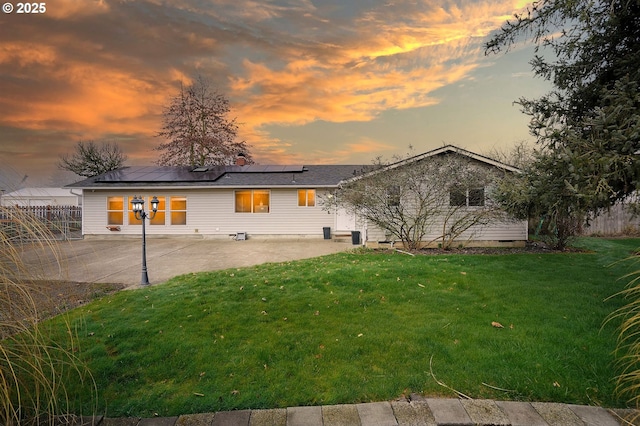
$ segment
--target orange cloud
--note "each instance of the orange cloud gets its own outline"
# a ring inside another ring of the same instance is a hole
[[[355,34],[341,45],[328,43],[310,51],[292,51],[288,58],[284,57],[285,65],[271,66],[266,62],[243,61],[243,75],[229,79],[232,97],[238,101],[236,108],[246,125],[252,130],[268,124],[291,125],[302,125],[318,120],[336,122],[367,121],[390,109],[404,109],[429,106],[440,102],[432,94],[435,90],[468,78],[484,61],[480,37],[484,37],[504,23],[506,17],[522,7],[522,2],[516,0],[499,3],[488,1],[461,3],[430,4],[425,3],[408,13],[401,5],[395,9],[382,7],[367,13],[354,23]],[[261,147],[260,141],[248,138],[249,142]]]
[[[109,5],[103,0],[56,0],[54,4],[48,4],[46,15],[58,19],[72,18],[76,19],[91,15],[101,14],[109,12]]]

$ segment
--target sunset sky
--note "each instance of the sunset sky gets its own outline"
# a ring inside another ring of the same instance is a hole
[[[527,2],[520,0],[152,0],[48,0],[43,14],[18,14],[16,1],[12,13],[0,13],[0,171],[5,187],[28,175],[24,186],[46,186],[56,173],[59,154],[69,153],[80,140],[115,140],[129,157],[128,165],[153,164],[159,153],[151,149],[162,141],[154,135],[160,130],[162,110],[181,85],[201,74],[231,101],[232,115],[240,124],[240,138],[250,143],[255,161],[261,164],[367,164],[378,155],[386,158],[405,153],[410,144],[420,153],[449,143],[484,154],[492,148],[503,149],[528,138],[527,119],[513,102],[521,97],[538,97],[549,90],[548,83],[533,77],[529,63],[533,53],[531,47],[518,46],[506,55],[484,55],[483,42]]]

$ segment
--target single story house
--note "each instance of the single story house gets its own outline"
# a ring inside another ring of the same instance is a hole
[[[150,200],[155,196],[159,201],[157,214],[147,223],[147,236],[196,236],[204,238],[324,238],[342,236],[351,237],[360,233],[362,243],[370,243],[369,228],[365,222],[339,209],[327,209],[322,207],[322,199],[331,195],[345,182],[362,172],[367,165],[247,165],[242,161],[233,166],[184,167],[153,166],[125,167],[66,186],[71,189],[81,189],[83,194],[83,236],[88,237],[104,237],[116,235],[139,236],[141,222],[135,218],[130,201],[137,196],[144,198],[146,211],[150,211]],[[500,229],[485,229],[477,238],[488,243],[507,242],[524,242],[527,238],[526,222],[500,225]],[[455,152],[467,155],[490,166],[510,167],[452,146],[446,146],[423,154],[420,158]],[[372,238],[377,238],[378,232],[372,232]]]
[[[34,187],[30,188],[24,188],[14,191],[2,194],[0,198],[1,205],[5,207],[17,206],[22,207],[62,206],[80,206],[82,194],[78,191],[74,191],[69,188],[45,187]]]

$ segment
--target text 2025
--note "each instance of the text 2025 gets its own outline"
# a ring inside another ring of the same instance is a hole
[[[16,13],[21,14],[31,14],[46,13],[46,3],[42,2],[38,3],[35,2],[31,3],[16,3]]]

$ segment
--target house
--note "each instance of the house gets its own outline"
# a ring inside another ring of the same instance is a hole
[[[338,196],[356,203],[359,217],[358,223],[363,223],[367,245],[376,247],[381,243],[394,245],[399,239],[409,248],[427,247],[492,246],[512,247],[525,245],[528,235],[527,222],[515,219],[506,214],[493,198],[493,187],[502,176],[511,173],[519,173],[519,169],[450,144],[355,176],[342,183],[344,189]]]
[[[150,211],[150,200],[155,196],[159,201],[158,210],[146,228],[148,236],[167,236],[174,235],[210,238],[248,237],[255,238],[328,238],[327,231],[333,236],[349,236],[358,231],[364,243],[371,242],[368,223],[341,209],[323,209],[322,200],[332,196],[339,186],[369,166],[358,165],[247,165],[241,163],[230,166],[180,167],[156,166],[126,167],[66,186],[71,189],[81,189],[83,194],[83,236],[90,237],[119,235],[139,237],[141,221],[135,219],[130,201],[136,196],[142,196],[146,203],[145,210]],[[483,241],[525,241],[527,237],[526,223],[482,234]],[[449,146],[423,154],[420,159],[449,152],[459,152],[492,166],[503,166],[483,157]]]
[[[362,166],[334,165],[303,166],[299,165],[278,166],[252,165],[193,167],[127,167],[69,185],[68,188],[83,189],[83,235],[88,236],[111,235],[140,235],[140,221],[135,219],[131,205],[134,196],[141,196],[148,202],[155,195],[159,201],[158,211],[146,228],[148,235],[185,235],[211,238],[235,236],[240,233],[253,237],[323,237],[325,228],[336,228],[336,216],[324,210],[319,202],[321,197],[336,189],[341,181],[353,175]]]
[[[14,206],[25,207],[58,206],[72,206],[76,207],[80,205],[81,199],[81,195],[79,191],[74,192],[72,189],[51,187],[35,187],[33,188],[25,188],[3,194],[0,198],[1,205],[5,207],[10,207]]]

